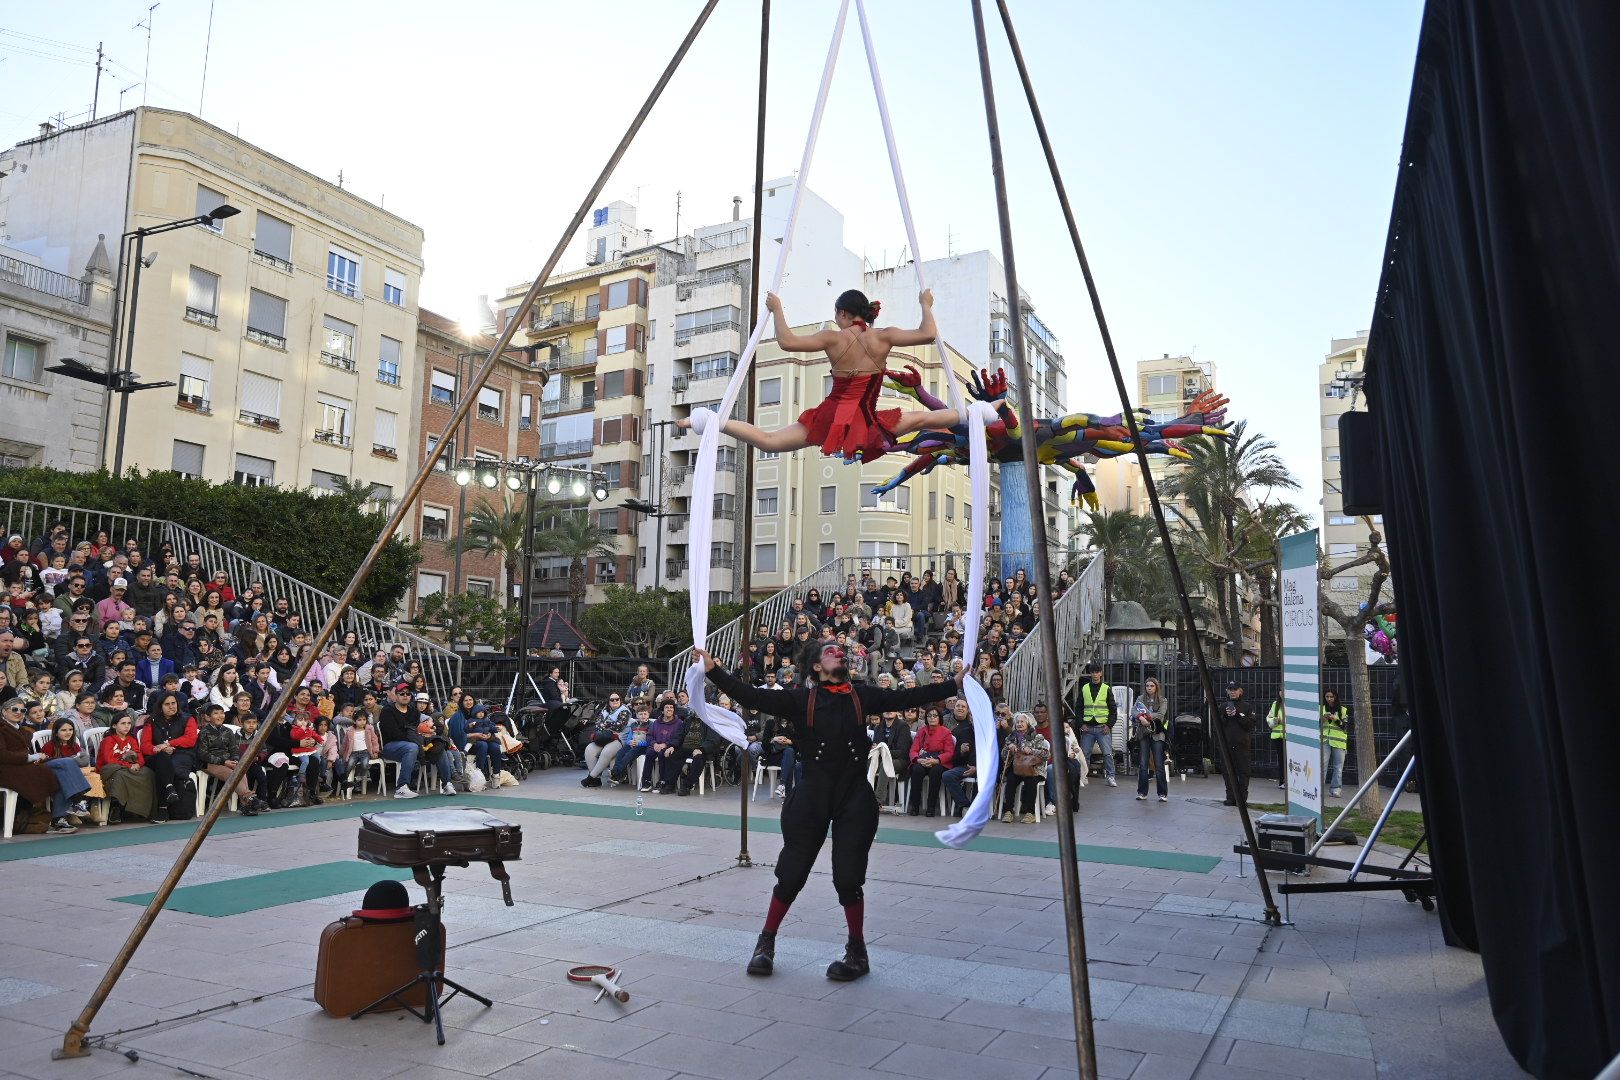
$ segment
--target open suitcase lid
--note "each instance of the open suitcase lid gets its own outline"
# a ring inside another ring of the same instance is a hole
[[[440,808],[364,814],[362,818],[364,827],[395,836],[407,836],[419,833],[432,833],[442,835],[483,832],[490,830],[508,830],[514,828],[510,823],[492,816],[482,809],[470,807],[445,807]]]

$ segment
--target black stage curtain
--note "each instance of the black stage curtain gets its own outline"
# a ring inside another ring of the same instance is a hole
[[[1481,952],[1497,1024],[1517,1061],[1539,1077],[1591,1077],[1620,1050],[1620,785],[1620,710],[1612,671],[1620,610],[1620,538],[1610,375],[1620,367],[1620,5],[1598,0],[1430,0],[1423,22],[1385,264],[1370,337],[1367,389],[1376,429],[1399,608],[1404,676],[1416,727],[1442,915],[1448,940]]]

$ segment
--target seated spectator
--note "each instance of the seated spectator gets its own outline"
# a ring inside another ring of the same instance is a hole
[[[80,694],[89,690],[84,672],[71,668],[61,680],[55,693],[57,701],[56,712],[68,712],[73,710]]]
[[[151,710],[148,702],[149,692],[149,685],[141,681],[136,676],[137,666],[136,661],[126,658],[117,665],[116,669],[109,667],[109,672],[115,672],[115,677],[106,686],[115,686],[124,692],[125,706],[137,714]],[[160,768],[159,773],[161,778],[162,772]]]
[[[195,800],[192,775],[196,770],[195,746],[198,735],[196,720],[181,713],[179,696],[159,691],[152,696],[145,724],[139,730],[142,753],[148,766],[154,771],[161,805],[154,820],[168,820],[188,799]],[[118,687],[114,682],[107,689]]]
[[[895,594],[888,614],[897,635],[897,646],[902,648],[909,647],[916,639],[916,613],[909,601],[908,595],[902,590]]]
[[[111,805],[108,817],[109,823],[116,823],[126,817],[149,819],[153,816],[156,803],[156,781],[154,772],[145,766],[139,740],[133,734],[133,718],[125,713],[117,717],[109,730],[104,734],[97,753],[96,766]],[[83,697],[87,705],[94,706],[94,694],[84,693]]]
[[[638,666],[635,676],[631,681],[624,696],[624,702],[631,703],[643,698],[650,701],[656,693],[656,688],[647,665],[643,664]]]
[[[967,797],[965,783],[968,778],[977,778],[976,735],[966,697],[958,696],[946,703],[951,713],[952,734],[955,741],[952,767],[943,774],[943,786],[949,801],[948,810],[954,807],[958,814],[972,801]]]
[[[472,756],[477,769],[489,780],[493,781],[498,775],[503,766],[503,756],[500,738],[500,727],[491,716],[488,707],[474,705],[465,725],[466,733],[464,744]]]
[[[89,808],[82,796],[92,788],[83,771],[92,763],[74,723],[70,718],[61,718],[51,725],[49,738],[41,748],[47,766],[56,772],[58,789],[53,799],[51,833],[75,832],[81,819],[89,816]]]
[[[66,812],[70,804],[62,799],[56,770],[46,764],[46,755],[32,750],[30,735],[20,727],[27,708],[15,696],[0,704],[0,786],[16,791],[25,805],[49,810],[53,818],[50,831],[68,833],[76,831],[66,820]],[[74,794],[88,790],[88,783]],[[18,820],[26,825],[27,817],[21,816]],[[58,829],[57,820],[63,823]]]
[[[198,710],[203,722],[199,730],[195,750],[199,763],[208,775],[223,784],[228,782],[239,761],[239,735],[224,725],[224,708],[210,700]],[[236,790],[239,815],[247,817],[255,816],[263,809],[268,809],[268,803],[261,804],[245,776]]]
[[[98,704],[93,716],[94,726],[101,727],[110,727],[119,715],[134,714],[127,704],[123,689],[113,683],[103,687],[97,695]]]
[[[651,723],[648,734],[649,746],[647,753],[648,766],[644,769],[642,791],[657,790],[665,794],[673,790],[678,769],[684,762],[684,758],[677,756],[685,725],[679,714],[676,702],[666,697],[659,718]],[[656,788],[653,778],[655,767],[658,777]]]
[[[880,775],[890,785],[895,785],[899,775],[895,763],[900,762],[902,771],[909,768],[912,730],[900,714],[892,712],[869,718],[869,733],[873,741],[868,761],[868,781],[877,791],[877,782]]]
[[[613,693],[598,714],[584,749],[584,759],[587,775],[581,781],[581,787],[602,787],[601,775],[607,771],[623,748],[621,737],[630,717],[630,710],[622,702],[621,695]]]
[[[649,732],[651,724],[651,702],[643,698],[637,700],[633,710],[634,714],[620,738],[622,746],[609,773],[609,779],[620,784],[629,780],[629,769],[632,762],[647,753],[649,748]]]
[[[382,747],[369,716],[358,712],[348,727],[340,729],[336,767],[339,785],[345,799],[352,796],[356,778],[366,778],[372,760],[381,758]]]
[[[422,737],[417,729],[421,718],[414,704],[409,684],[401,682],[394,685],[388,692],[388,703],[380,709],[379,734],[384,758],[400,762],[399,784],[394,793],[394,798],[414,798],[418,794],[411,786],[417,761],[422,749]],[[403,646],[396,647],[403,656]]]
[[[1001,819],[1005,823],[1012,823],[1015,812],[1021,812],[1024,824],[1034,824],[1036,820],[1034,815],[1037,786],[1044,777],[1051,755],[1050,745],[1035,729],[1034,718],[1028,713],[1014,713],[1012,729],[1003,745]]]
[[[25,659],[15,650],[21,643],[21,639],[15,637],[10,630],[0,631],[0,672],[6,675],[8,685],[16,695],[22,693],[28,685],[28,674]]]
[[[253,756],[245,777],[261,810],[277,808],[271,797],[273,785],[271,775],[272,767],[269,763],[272,754],[267,748],[261,748]],[[226,726],[236,725],[238,732],[237,752],[240,758],[247,756],[257,735],[260,722],[259,717],[249,712],[244,715],[232,712]],[[280,771],[284,782],[291,771],[290,766]],[[285,755],[275,755],[285,760]]]
[[[708,764],[717,760],[724,747],[724,740],[695,713],[686,720],[673,757],[666,757],[666,762],[679,758],[681,762],[675,784],[675,791],[678,796],[688,795]]]
[[[915,732],[910,751],[910,784],[907,816],[917,816],[922,806],[923,791],[926,781],[927,793],[925,817],[936,817],[941,785],[945,771],[951,767],[954,755],[954,740],[950,732],[942,726],[942,718],[938,709],[931,707],[926,711],[924,726]]]

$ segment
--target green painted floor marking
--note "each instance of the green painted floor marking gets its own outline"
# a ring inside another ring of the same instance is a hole
[[[380,879],[408,880],[411,872],[355,861],[326,863],[192,886],[177,887],[164,909],[209,917],[225,917],[292,903],[366,889]],[[111,898],[115,901],[144,906],[150,902],[154,892]]]
[[[73,836],[43,838],[0,843],[0,863],[87,851],[103,850],[186,839],[195,827],[184,822],[84,830]],[[212,833],[223,835],[294,825],[354,819],[366,813],[415,808],[423,803],[398,804],[388,800],[329,802],[325,806],[268,813],[254,818],[221,817]],[[615,820],[638,820],[634,806],[522,797],[496,797],[464,794],[442,804],[436,800],[427,805],[467,805],[493,811],[502,810]],[[1219,865],[1220,857],[1159,850],[1078,844],[1077,854],[1082,863],[1129,866],[1208,874]],[[736,816],[647,805],[639,821],[732,831],[737,827]],[[965,850],[1050,859],[1059,858],[1056,841],[982,835]],[[879,828],[876,842],[900,846],[940,847],[931,830]],[[778,817],[750,816],[750,831],[780,834]]]

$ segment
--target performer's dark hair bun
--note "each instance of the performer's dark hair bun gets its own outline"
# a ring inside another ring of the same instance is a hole
[[[845,312],[870,324],[874,323],[879,316],[882,304],[877,301],[869,301],[863,292],[852,289],[840,294],[835,303],[835,310]]]

